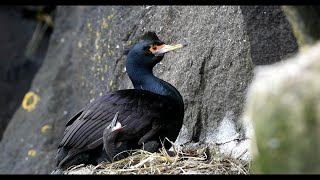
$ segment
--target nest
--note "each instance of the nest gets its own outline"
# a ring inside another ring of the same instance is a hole
[[[151,153],[141,149],[132,151],[130,151],[131,155],[124,159],[110,163],[111,162],[102,162],[96,166],[83,164],[71,167],[63,173],[66,174],[249,174],[249,166],[248,162],[241,161],[241,160],[219,155],[217,151],[207,145],[202,145],[198,143],[193,143],[186,145],[177,148],[173,143],[172,148],[174,152],[175,156],[170,156],[167,150],[163,147],[159,152]],[[129,152],[121,152],[125,154]]]

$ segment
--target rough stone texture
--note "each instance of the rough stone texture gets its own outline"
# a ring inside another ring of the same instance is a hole
[[[0,140],[5,129],[8,123],[15,111],[20,105],[24,95],[30,87],[33,78],[40,66],[45,56],[50,34],[46,33],[40,40],[40,48],[34,50],[37,50],[31,54],[33,56],[27,56],[26,51],[29,46],[27,45],[30,41],[38,23],[35,19],[31,19],[24,18],[23,14],[22,7],[10,6],[0,6],[0,25],[1,23],[0,32],[0,92],[1,96],[0,101]]]
[[[268,67],[257,68],[255,77],[249,89],[245,117],[249,121],[253,121],[255,133],[255,140],[253,146],[255,154],[252,166],[252,173],[315,173],[319,173],[320,169],[319,162],[319,156],[320,146],[318,138],[320,135],[319,127],[320,121],[320,82],[318,78],[320,75],[320,43],[300,55],[283,63],[275,64]]]
[[[34,111],[28,112],[21,108],[18,109],[7,129],[0,146],[0,173],[50,173],[54,167],[54,158],[57,146],[62,136],[65,122],[80,109],[92,100],[108,92],[120,89],[132,88],[131,83],[125,72],[125,56],[121,54],[127,46],[134,43],[145,32],[149,30],[156,31],[160,39],[169,44],[188,42],[188,47],[167,54],[162,62],[155,67],[155,74],[161,78],[176,86],[183,96],[185,105],[185,115],[184,124],[176,143],[181,144],[189,142],[195,142],[214,143],[220,147],[221,152],[248,160],[249,156],[248,150],[249,140],[247,134],[249,125],[243,125],[240,117],[244,104],[244,98],[248,84],[251,80],[253,65],[251,60],[250,45],[242,12],[239,6],[105,6],[69,7],[58,7],[54,33],[52,35],[47,55],[44,63],[34,80],[30,90],[39,95],[40,99]]]
[[[312,45],[317,42],[320,38],[319,29],[320,31],[320,24],[318,20],[320,17],[320,6],[282,6],[282,8],[287,17],[292,27],[300,49]]]
[[[42,66],[33,81],[30,91],[34,92],[40,96],[40,100],[36,105],[35,111],[28,112],[21,107],[17,110],[7,128],[0,144],[1,154],[2,161],[0,165],[0,172],[6,174],[19,174],[32,173],[36,174],[43,173],[48,173],[53,168],[54,164],[53,157],[54,159],[58,140],[61,136],[67,116],[64,110],[75,111],[81,104],[77,102],[77,99],[73,97],[72,88],[72,83],[73,79],[70,65],[71,46],[75,37],[75,33],[73,28],[77,28],[76,20],[80,15],[72,8],[68,8],[60,14],[62,18],[57,18],[57,23],[61,23],[60,28],[55,29],[55,33],[50,42],[48,52]],[[74,24],[70,25],[63,20],[73,21]],[[41,131],[45,125],[49,125],[46,131]],[[65,45],[61,41],[61,37],[65,37]],[[73,104],[66,104],[72,99]],[[64,17],[68,14],[68,18]]]
[[[285,15],[279,6],[240,6],[245,19],[250,44],[252,60],[255,65],[265,65],[274,63],[288,58],[296,53],[298,49],[297,43],[292,31],[292,29]]]

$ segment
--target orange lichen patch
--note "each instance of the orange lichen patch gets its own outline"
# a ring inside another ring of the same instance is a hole
[[[35,155],[36,157],[36,150],[34,149],[30,149],[28,152],[28,156],[34,157]]]
[[[160,45],[155,45],[151,46],[149,50],[153,53],[158,50],[164,47],[166,45],[164,44]]]
[[[33,111],[36,107],[37,104],[40,99],[40,97],[36,94],[35,93],[30,91],[31,92],[26,93],[22,102],[22,106],[24,110],[25,109],[28,113],[29,112]]]
[[[51,128],[51,126],[47,124],[47,125],[42,126],[41,131],[43,134],[47,133]]]

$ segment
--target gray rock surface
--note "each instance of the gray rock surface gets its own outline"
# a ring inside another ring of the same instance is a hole
[[[108,92],[120,89],[132,88],[131,83],[125,72],[125,56],[121,54],[125,48],[139,39],[142,34],[149,30],[156,31],[160,39],[169,44],[188,42],[188,46],[175,52],[168,53],[162,62],[155,67],[154,74],[176,86],[183,96],[185,104],[185,115],[184,124],[176,143],[181,144],[189,142],[196,142],[211,143],[219,146],[222,153],[249,160],[247,128],[240,119],[244,103],[246,89],[252,77],[253,64],[251,58],[250,45],[242,12],[240,6],[89,6],[82,6],[74,7],[67,7],[58,7],[54,30],[44,64],[34,79],[30,90],[38,95],[40,99],[33,110],[29,112],[22,108],[18,109],[8,127],[0,144],[0,173],[50,173],[55,165],[54,157],[58,143],[62,136],[64,129],[64,124],[81,108],[94,99]]]

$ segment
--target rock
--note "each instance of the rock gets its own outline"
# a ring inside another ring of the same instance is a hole
[[[32,80],[42,63],[47,50],[50,33],[45,30],[43,36],[38,39],[37,44],[39,47],[34,49],[32,53],[27,54],[27,49],[33,47],[30,42],[37,28],[40,24],[34,19],[24,17],[24,13],[21,7],[13,6],[0,6],[0,23],[2,26],[0,29],[0,73],[0,92],[1,96],[0,101],[0,140],[5,129],[11,118],[16,110],[20,105],[25,93],[27,92],[31,85]]]
[[[66,7],[58,7],[54,29],[45,61],[33,81],[30,91],[34,93],[28,94],[39,101],[30,100],[31,104],[25,109],[21,107],[17,110],[5,132],[4,137],[0,144],[0,173],[34,173],[39,174],[50,173],[56,165],[54,159],[56,152],[57,146],[62,136],[65,124],[70,117],[92,100],[108,92],[120,89],[133,88],[125,70],[125,56],[122,52],[129,46],[138,40],[143,33],[150,30],[156,31],[160,39],[169,44],[188,42],[188,47],[167,54],[162,62],[155,67],[155,74],[161,78],[176,86],[183,96],[185,105],[185,117],[183,127],[176,142],[177,145],[192,142],[198,142],[212,144],[225,154],[246,160],[250,159],[248,149],[250,140],[246,133],[250,131],[250,126],[243,123],[240,117],[243,109],[246,90],[252,76],[253,64],[251,58],[250,43],[243,15],[240,6],[90,6]]]
[[[320,45],[319,43],[306,52],[284,62],[264,67],[257,68],[255,77],[248,91],[245,117],[250,121],[253,121],[255,132],[255,140],[253,144],[254,160],[252,167],[252,173],[268,173],[272,174],[279,173],[318,173],[320,169],[319,163],[319,155],[320,146],[318,142],[320,117],[320,83],[318,79],[320,75]]]
[[[252,60],[255,65],[266,65],[274,63],[288,58],[294,55],[298,51],[298,46],[295,38],[293,34],[291,26],[287,19],[285,15],[279,6],[263,6],[259,5],[255,6],[249,5],[251,6],[240,6],[246,25],[247,32],[249,39],[250,43],[250,47]]]

